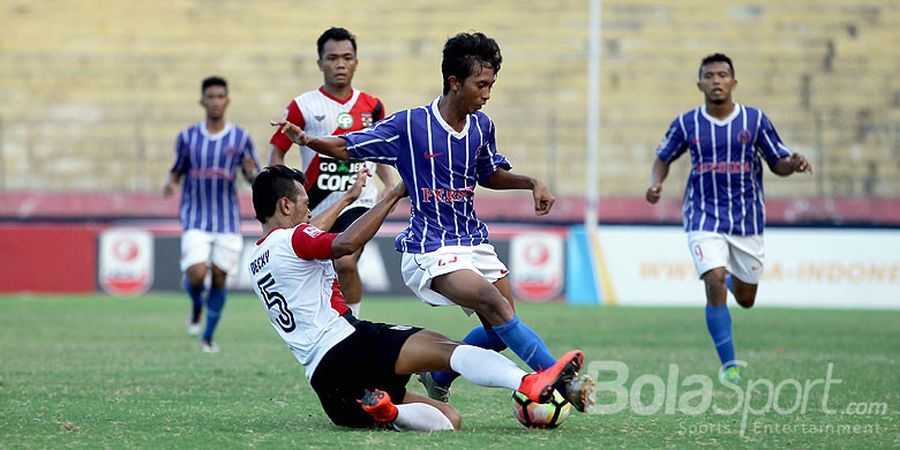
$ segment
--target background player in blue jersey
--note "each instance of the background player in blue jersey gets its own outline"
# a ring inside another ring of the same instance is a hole
[[[202,81],[200,103],[206,111],[206,119],[181,131],[176,140],[175,150],[176,158],[163,192],[167,198],[173,195],[180,181],[184,179],[179,215],[184,231],[181,241],[181,270],[185,273],[184,286],[192,301],[192,309],[188,325],[189,335],[200,334],[200,317],[202,312],[205,277],[211,268],[211,285],[206,300],[206,326],[202,336],[201,349],[206,352],[218,352],[218,347],[213,342],[213,335],[226,299],[226,278],[236,270],[243,243],[240,231],[240,219],[236,189],[236,172],[240,167],[247,181],[251,183],[260,169],[250,135],[244,130],[225,120],[225,111],[229,102],[227,82],[219,77],[208,77]]]
[[[746,309],[753,306],[764,263],[763,230],[765,222],[762,161],[766,163],[772,172],[784,177],[796,172],[811,172],[812,166],[802,155],[790,152],[783,144],[771,122],[761,110],[734,103],[731,93],[737,84],[731,59],[723,54],[714,54],[702,59],[697,88],[705,95],[705,104],[679,116],[672,123],[657,151],[646,199],[653,204],[659,201],[670,163],[690,150],[692,168],[687,184],[684,199],[684,225],[688,235],[688,243],[698,275],[705,283],[707,301],[706,312],[707,326],[722,364],[720,376],[735,383],[741,379],[735,359],[730,316],[726,304],[727,290],[731,291],[740,305]]]
[[[487,227],[475,215],[473,205],[474,191],[477,185],[493,189],[525,189],[533,192],[536,215],[547,215],[555,199],[545,184],[537,179],[510,172],[511,165],[496,148],[494,123],[480,110],[488,100],[502,61],[499,47],[495,41],[481,33],[461,33],[448,40],[443,49],[443,94],[428,105],[398,112],[368,129],[335,137],[311,136],[289,121],[273,122],[296,143],[337,159],[357,158],[396,166],[409,192],[412,208],[409,227],[395,239],[395,248],[402,253],[402,270],[405,283],[423,301],[431,305],[456,305],[477,313],[483,325],[475,328],[464,339],[465,343],[499,351],[508,347],[534,370],[550,368],[556,362],[541,338],[520,320],[515,312],[511,287],[506,276],[509,272],[489,244]],[[441,372],[435,374],[425,373],[422,378],[432,398],[448,400],[450,384],[457,374]],[[593,382],[589,377],[580,377],[571,384],[566,394],[577,409],[583,410],[590,405]]]

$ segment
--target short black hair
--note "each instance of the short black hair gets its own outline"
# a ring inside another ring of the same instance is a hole
[[[731,59],[727,55],[720,53],[717,53],[706,56],[701,62],[700,67],[698,71],[698,78],[702,78],[702,69],[704,65],[715,62],[724,62],[728,64],[731,71],[732,78],[735,76],[735,71],[733,63]]]
[[[209,76],[202,81],[201,88],[201,94],[204,94],[207,88],[213,86],[222,86],[227,92],[228,88],[226,80],[224,78],[217,76]]]
[[[317,52],[320,59],[322,56],[325,43],[329,40],[339,41],[350,40],[355,55],[357,52],[357,45],[355,36],[345,28],[339,27],[331,27],[320,35],[317,41]]]
[[[273,165],[265,168],[259,173],[252,184],[252,200],[256,218],[260,223],[264,223],[274,215],[277,202],[282,197],[294,198],[299,192],[294,180],[302,185],[306,185],[306,178],[302,172],[283,165]]]
[[[441,67],[443,79],[443,93],[447,94],[449,90],[449,76],[455,76],[458,80],[463,81],[472,74],[476,65],[492,68],[496,74],[501,68],[502,58],[499,46],[495,40],[478,31],[469,33],[460,33],[447,40],[443,49],[443,58]]]

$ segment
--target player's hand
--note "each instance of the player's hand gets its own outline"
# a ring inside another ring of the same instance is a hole
[[[163,197],[165,198],[169,198],[173,196],[177,187],[176,183],[168,182],[164,185],[163,192]]]
[[[656,184],[650,187],[649,187],[645,195],[647,201],[652,204],[656,204],[660,200],[661,196],[662,186],[658,184]]]
[[[549,213],[555,201],[554,197],[547,186],[541,180],[537,180],[533,190],[535,212],[537,216],[542,216]]]
[[[797,153],[793,153],[790,158],[790,162],[793,172],[808,173],[812,173],[812,166],[809,162],[803,155]]]
[[[281,120],[277,121],[270,121],[271,126],[279,128],[279,132],[286,134],[292,142],[301,146],[306,146],[310,138],[299,126],[285,120]]]
[[[366,185],[371,174],[368,169],[364,167],[357,172],[356,176],[356,180],[354,184],[344,195],[349,200],[350,204],[358,199],[362,192],[362,190]]]

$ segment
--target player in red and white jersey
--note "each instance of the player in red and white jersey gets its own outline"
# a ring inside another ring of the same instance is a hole
[[[361,321],[350,315],[340,315],[331,305],[335,275],[331,260],[355,252],[373,237],[389,212],[406,193],[402,182],[385,194],[382,200],[340,234],[327,233],[312,225],[303,173],[282,165],[266,167],[253,184],[253,204],[264,234],[251,254],[248,264],[252,284],[274,328],[306,370],[306,376],[330,419],[337,425],[358,428],[388,425],[399,431],[431,431],[459,429],[461,416],[449,404],[407,392],[405,387],[412,373],[435,370],[454,370],[474,384],[518,390],[536,402],[548,401],[555,389],[564,389],[575,379],[583,361],[583,353],[578,350],[571,351],[544,372],[527,374],[514,363],[497,352],[454,342],[437,333],[415,327]]]
[[[314,136],[335,136],[367,128],[384,117],[385,109],[380,99],[352,87],[352,81],[358,63],[356,37],[346,29],[333,27],[324,32],[317,40],[318,65],[323,74],[324,82],[320,88],[302,94],[293,99],[284,111],[282,118],[300,126],[308,134]],[[352,186],[360,169],[365,167],[372,173],[376,173],[386,188],[393,185],[392,169],[384,165],[358,160],[343,161],[321,155],[306,147],[300,147],[301,167],[307,178],[306,188],[314,217],[338,201]],[[362,293],[362,285],[357,266],[361,251],[335,261],[341,289],[348,305],[357,317]],[[376,203],[378,192],[374,183],[368,183],[355,202],[343,210],[328,232],[341,232]],[[270,165],[285,164],[285,155],[293,143],[282,133],[275,132],[271,139]]]

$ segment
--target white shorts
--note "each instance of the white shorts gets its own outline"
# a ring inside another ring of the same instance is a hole
[[[492,245],[488,244],[481,244],[476,246],[451,246],[443,247],[433,252],[421,254],[403,253],[401,267],[404,282],[422,302],[434,306],[458,305],[455,302],[434,291],[430,288],[432,280],[436,277],[464,269],[470,270],[480,275],[492,284],[504,277],[510,272],[499,259]]]
[[[243,239],[241,235],[236,233],[214,233],[193,229],[184,232],[181,239],[181,256],[180,267],[183,272],[193,265],[203,263],[211,263],[230,275],[234,274],[238,266],[239,259],[243,244]]]
[[[759,235],[742,236],[702,231],[688,232],[688,243],[699,278],[710,270],[720,267],[725,267],[728,272],[741,281],[750,284],[758,284],[764,269],[764,252],[763,237]]]

